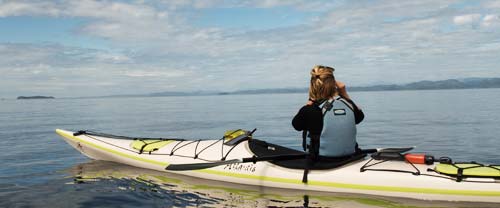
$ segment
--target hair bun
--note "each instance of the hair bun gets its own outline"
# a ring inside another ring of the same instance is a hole
[[[325,66],[317,65],[311,70],[311,77],[316,79],[325,78],[329,76],[333,76],[333,74],[334,68]]]

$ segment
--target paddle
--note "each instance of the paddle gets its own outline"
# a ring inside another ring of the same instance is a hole
[[[176,171],[183,171],[203,169],[214,167],[222,165],[237,163],[242,163],[253,162],[253,163],[261,161],[273,161],[290,160],[306,158],[307,154],[292,154],[290,155],[284,155],[268,156],[256,157],[256,156],[238,159],[227,160],[223,161],[210,162],[206,163],[200,163],[178,164],[171,164],[166,167],[165,170]],[[402,148],[388,148],[366,149],[361,151],[361,153],[366,153],[387,152],[396,152],[401,153],[409,151],[415,147],[404,147]]]
[[[260,161],[268,161],[289,160],[300,159],[305,158],[306,154],[298,154],[294,155],[281,155],[273,156],[251,157],[245,158],[220,161],[209,163],[202,163],[180,164],[172,164],[168,165],[165,169],[167,170],[176,171],[180,171],[193,170],[209,168],[222,165],[237,163],[241,163],[252,162],[254,163]]]

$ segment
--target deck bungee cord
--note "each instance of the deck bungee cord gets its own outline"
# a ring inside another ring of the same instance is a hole
[[[478,163],[473,161],[471,162],[453,162],[451,158],[447,157],[441,157],[436,160],[433,156],[420,153],[408,153],[404,154],[396,152],[378,152],[371,155],[371,158],[360,168],[360,172],[371,171],[384,171],[393,172],[410,173],[416,176],[422,175],[426,176],[443,178],[453,180],[457,182],[461,182],[466,178],[481,178],[500,179],[500,165],[487,165]],[[411,167],[414,171],[403,170],[399,169],[375,168],[371,168],[384,163],[391,161],[403,161]],[[438,173],[442,175],[434,175],[422,173],[415,165],[420,164],[431,165],[435,162],[440,162],[433,169],[429,168],[425,171]],[[490,183],[499,183],[495,181],[468,180],[467,182]],[[463,172],[469,170],[469,172]]]
[[[243,141],[251,138],[256,129],[252,131],[247,131],[240,129],[228,131],[222,138],[215,140],[198,152],[197,150],[199,145],[202,141],[213,141],[200,139],[194,140],[189,140],[177,138],[156,138],[136,137],[132,137],[109,134],[86,130],[80,130],[74,133],[73,136],[77,136],[84,135],[92,139],[109,145],[121,149],[138,154],[142,154],[146,153],[150,155],[164,155],[181,157],[197,159],[208,162],[221,161],[225,161],[227,157],[238,144]],[[97,138],[94,136],[137,141],[144,143],[138,148],[128,149]],[[198,157],[199,155],[211,147],[219,143],[221,144],[221,160],[210,160]],[[169,153],[154,153],[160,148],[153,148],[149,151],[143,151],[150,145],[158,144],[162,142],[176,142],[176,143]],[[174,154],[177,151],[187,147],[192,144],[196,144],[195,147],[193,156]],[[224,146],[228,145],[231,146],[228,151],[224,154]]]

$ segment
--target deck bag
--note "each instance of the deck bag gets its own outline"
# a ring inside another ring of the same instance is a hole
[[[461,181],[464,178],[472,177],[481,178],[500,178],[500,165],[486,165],[473,162],[468,163],[452,163],[448,164],[442,163],[436,165],[434,170],[439,173],[455,177],[457,178],[457,181]]]
[[[134,140],[130,145],[132,148],[138,150],[140,154],[144,152],[146,152],[150,153],[158,150],[159,149],[172,142],[174,140]]]
[[[228,145],[233,146],[241,142],[246,140],[251,139],[253,131],[249,131],[241,129],[236,129],[238,130],[230,130],[226,131],[223,138],[224,138],[224,144]]]

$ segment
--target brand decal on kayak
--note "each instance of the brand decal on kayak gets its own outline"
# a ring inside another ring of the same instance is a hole
[[[224,170],[230,170],[244,172],[252,172],[252,173],[256,171],[256,167],[255,164],[251,163],[250,164],[232,163],[233,164],[229,164],[225,165]]]

